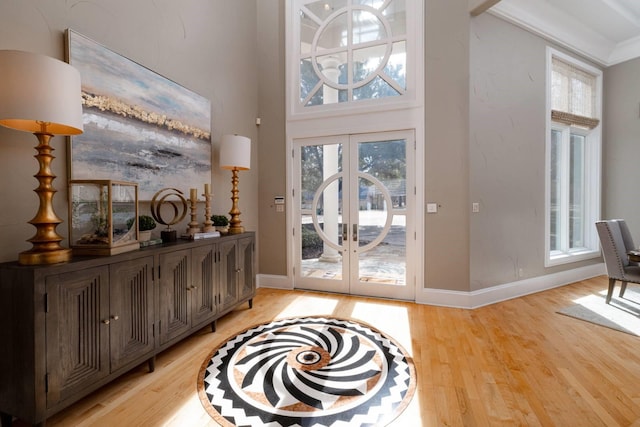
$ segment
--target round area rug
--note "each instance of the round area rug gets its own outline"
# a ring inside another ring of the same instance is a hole
[[[415,373],[412,361],[398,344],[370,326],[349,320],[317,317],[305,317],[279,320],[251,328],[233,337],[212,352],[203,364],[198,377],[198,389],[203,406],[216,421],[225,426],[351,426],[385,426],[405,409],[415,390]]]

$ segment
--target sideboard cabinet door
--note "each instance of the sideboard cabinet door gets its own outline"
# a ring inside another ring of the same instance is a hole
[[[237,240],[228,240],[219,244],[220,260],[219,275],[219,279],[221,306],[221,310],[224,311],[231,309],[235,304],[239,297],[238,292],[237,256]]]
[[[212,321],[217,311],[216,284],[218,279],[217,274],[216,251],[217,245],[213,244],[192,249],[192,262],[193,270],[190,293],[192,310],[192,327]]]
[[[242,237],[237,241],[238,257],[238,267],[239,265],[238,277],[239,299],[243,300],[252,296],[255,292],[254,252],[255,250],[255,246],[253,237]],[[250,301],[250,305],[252,305],[252,301]]]
[[[134,363],[142,358],[153,356],[155,346],[154,335],[154,293],[152,272],[153,268],[153,256],[116,263],[110,266],[110,310],[109,314],[110,324],[111,370],[113,372],[130,363]]]
[[[46,323],[46,368],[48,381],[47,407],[51,407],[109,374],[109,274],[108,265],[97,268],[93,268],[48,276],[45,280],[45,286],[47,298]]]
[[[191,313],[189,309],[188,297],[191,287],[191,273],[190,250],[186,249],[173,252],[161,254],[159,258],[159,290],[160,294],[159,307],[160,311],[159,316],[160,323],[159,327],[160,345],[164,344],[177,337],[189,331],[191,323]]]

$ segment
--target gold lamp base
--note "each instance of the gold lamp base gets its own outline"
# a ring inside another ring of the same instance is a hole
[[[39,172],[34,176],[38,179],[39,185],[34,191],[38,194],[40,204],[36,215],[30,222],[36,229],[36,234],[28,241],[32,243],[32,249],[19,254],[18,263],[24,265],[54,264],[69,261],[72,257],[72,250],[61,246],[62,237],[57,234],[56,227],[62,222],[56,215],[53,209],[52,199],[56,191],[53,187],[52,182],[56,177],[52,172],[50,166],[54,156],[51,154],[53,150],[49,143],[51,134],[41,132],[35,134],[39,142],[35,150],[39,153],[35,156],[39,164]]]
[[[245,230],[243,226],[237,226],[233,227],[229,227],[228,232],[228,234],[241,234],[245,232]]]
[[[240,211],[238,207],[238,199],[239,201],[238,192],[239,194],[238,185],[239,180],[238,175],[238,168],[234,167],[232,170],[232,198],[231,196],[232,204],[232,208],[229,212],[230,216],[231,216],[228,233],[231,234],[239,234],[244,233],[245,230],[243,226],[240,225],[242,221],[240,219]]]
[[[72,250],[68,248],[61,248],[57,250],[47,251],[43,252],[38,250],[33,250],[25,251],[19,254],[18,263],[22,265],[39,265],[61,263],[70,261],[72,258]]]

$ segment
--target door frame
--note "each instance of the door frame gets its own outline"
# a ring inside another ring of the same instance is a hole
[[[301,149],[305,146],[342,144],[343,159],[347,159],[342,165],[343,171],[327,178],[318,190],[327,186],[326,181],[338,175],[342,176],[343,212],[343,227],[346,223],[350,228],[360,223],[359,197],[349,198],[349,191],[358,186],[364,173],[359,170],[359,147],[361,143],[405,140],[406,172],[406,194],[407,203],[405,209],[394,209],[389,202],[387,222],[385,226],[386,230],[394,217],[404,217],[405,225],[405,285],[377,284],[373,282],[365,283],[360,280],[361,255],[368,252],[359,250],[371,245],[343,246],[341,267],[341,280],[318,279],[319,291],[348,293],[354,295],[400,299],[415,301],[417,277],[421,272],[421,258],[412,255],[422,253],[418,238],[418,230],[421,224],[418,206],[423,206],[417,190],[418,174],[418,158],[415,129],[391,131],[370,132],[355,134],[335,135],[296,138],[291,140],[292,158],[290,170],[292,181],[290,186],[292,190],[289,216],[292,222],[290,261],[293,265],[292,271],[292,288],[299,288],[297,281],[302,281],[300,264],[302,247],[297,233],[301,233],[302,227],[299,195],[294,193],[301,190],[299,185],[301,174]],[[367,180],[372,180],[384,186],[374,176],[368,176]],[[309,280],[303,289],[309,289],[309,284],[313,279]],[[383,240],[382,234],[374,240]],[[398,286],[402,286],[402,292],[398,293]],[[348,217],[345,224],[344,215]],[[349,169],[345,175],[345,169]]]

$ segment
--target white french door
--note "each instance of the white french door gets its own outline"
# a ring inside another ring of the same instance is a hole
[[[294,141],[294,181],[293,202],[295,267],[294,272],[294,284],[295,288],[409,300],[415,300],[415,267],[406,254],[415,252],[415,157],[414,131],[403,131],[298,139]]]

